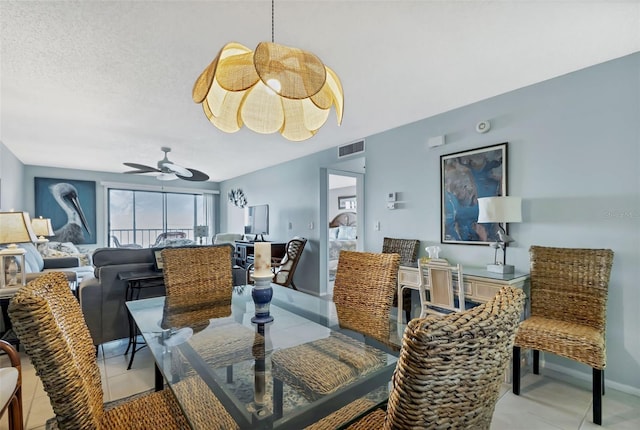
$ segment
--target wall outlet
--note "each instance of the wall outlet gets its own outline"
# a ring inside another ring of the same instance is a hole
[[[292,222],[288,222],[288,230],[292,230]]]

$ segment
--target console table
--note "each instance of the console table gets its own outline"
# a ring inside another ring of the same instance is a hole
[[[241,267],[246,270],[250,265],[254,263],[254,248],[255,242],[235,241],[234,264]],[[286,252],[286,243],[271,242],[271,258],[283,258]]]
[[[463,271],[465,299],[473,302],[482,303],[486,302],[494,297],[495,295],[503,286],[508,285],[518,288],[525,288],[525,284],[529,278],[529,273],[517,272],[509,274],[503,274],[488,272],[485,268],[469,267],[463,267]],[[420,279],[418,266],[400,266],[398,274],[398,321],[402,321],[402,314],[403,304],[402,289],[409,288],[419,290],[422,285],[428,285],[429,281],[425,272],[424,279]]]

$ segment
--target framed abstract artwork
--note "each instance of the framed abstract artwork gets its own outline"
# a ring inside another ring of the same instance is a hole
[[[73,180],[35,177],[34,181],[35,189],[35,212],[34,216],[39,217],[50,218],[55,234],[48,240],[60,242],[71,242],[75,244],[96,244],[96,188],[95,181]]]
[[[497,240],[497,224],[484,224],[478,223],[478,198],[482,197],[503,196],[507,195],[507,142],[499,144],[440,156],[441,190],[441,243],[487,245]]]
[[[348,209],[353,210],[357,209],[357,202],[355,194],[350,196],[339,196],[338,199],[338,209],[342,210],[344,209]]]

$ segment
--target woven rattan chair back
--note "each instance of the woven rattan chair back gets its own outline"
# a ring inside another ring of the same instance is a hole
[[[415,239],[404,239],[383,237],[382,253],[397,253],[400,257],[400,265],[404,265],[413,266],[417,260],[420,242]],[[403,310],[405,313],[407,321],[409,321],[411,317],[411,291],[406,288],[403,292]],[[397,307],[398,305],[398,298],[396,293],[393,299],[392,306]]]
[[[530,250],[531,264],[530,276],[531,292],[531,316],[521,323],[515,340],[514,357],[519,356],[521,348],[533,349],[533,374],[539,374],[539,351],[544,351],[574,360],[592,367],[593,422],[597,424],[602,423],[602,393],[604,389],[604,379],[603,370],[606,365],[606,343],[605,339],[606,309],[609,281],[614,253],[608,249],[590,249],[532,246]],[[514,360],[513,371],[513,393],[520,394],[519,363]]]
[[[400,255],[400,265],[413,265],[416,263],[419,249],[420,241],[412,239],[401,239],[384,237],[383,240],[382,253],[396,253]]]
[[[293,282],[294,274],[303,252],[305,246],[307,242],[307,238],[295,237],[288,242],[286,246],[286,251],[285,255],[279,263],[273,266],[277,271],[273,280],[273,283],[287,287],[292,287],[297,290]]]
[[[530,272],[531,294],[531,315],[544,317],[571,323],[587,325],[604,333],[606,321],[606,305],[608,293],[608,286],[613,257],[613,251],[604,249],[581,249],[532,246],[530,250],[531,264]]]
[[[61,428],[99,428],[103,413],[103,396],[100,373],[96,360],[96,354],[91,337],[78,302],[71,292],[66,276],[59,272],[52,272],[37,278],[21,289],[15,294],[9,306],[9,313],[15,331],[32,362],[50,399],[51,405]]]
[[[454,313],[444,316],[429,316],[410,321],[404,333],[402,349],[393,378],[384,428],[452,428],[489,429],[493,413],[510,356],[516,330],[523,308],[525,296],[522,290],[507,286],[502,288],[491,301],[464,312]]]
[[[383,342],[387,342],[389,337],[389,323],[392,304],[397,288],[397,276],[400,259],[398,254],[371,253],[350,251],[341,251],[338,264],[333,295],[333,299],[337,310],[340,326],[370,336]]]
[[[428,284],[420,286],[426,291],[421,292],[424,300],[421,317],[431,314],[442,314],[449,313],[453,311],[465,311],[464,288],[457,288],[457,301],[454,285],[464,285],[462,272],[462,268],[460,264],[453,266],[444,261],[442,262],[430,262],[419,266],[420,275],[424,280],[424,273],[427,273]],[[457,276],[454,281],[454,274]]]
[[[174,328],[186,325],[193,325],[196,321],[205,322],[211,318],[223,317],[231,314],[231,304],[233,287],[231,258],[233,247],[227,243],[222,245],[179,248],[167,248],[162,251],[163,270],[166,293],[162,324],[162,328]]]

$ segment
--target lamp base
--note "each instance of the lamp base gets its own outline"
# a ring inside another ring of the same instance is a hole
[[[514,273],[514,269],[515,269],[513,265],[493,264],[488,264],[487,266],[487,270],[488,272],[505,274],[509,274]]]
[[[275,319],[270,314],[270,303],[272,298],[273,292],[271,285],[271,281],[274,275],[270,274],[266,276],[256,276],[254,273],[253,277],[255,282],[252,291],[252,296],[255,306],[255,316],[251,318],[251,322],[261,324],[267,323],[272,321]]]

